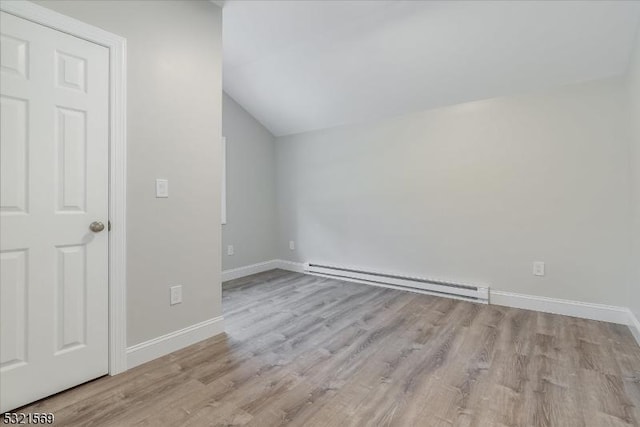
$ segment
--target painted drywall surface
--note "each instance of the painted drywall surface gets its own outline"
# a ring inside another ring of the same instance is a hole
[[[128,60],[128,172],[127,343],[133,345],[206,320],[221,315],[220,267],[220,206],[221,66],[221,9],[209,1],[38,1],[39,4],[127,38]],[[155,199],[154,182],[157,177],[169,179],[169,199]],[[183,285],[183,304],[169,306],[169,285]]]
[[[631,62],[629,70],[629,91],[631,103],[630,108],[630,112],[632,136],[631,157],[630,155],[633,180],[631,197],[633,207],[632,211],[633,215],[632,231],[633,239],[632,262],[632,276],[630,284],[631,289],[629,302],[633,311],[638,319],[640,319],[640,28],[636,38],[635,50],[631,58]]]
[[[226,270],[271,260],[277,258],[276,234],[277,226],[276,216],[275,169],[275,137],[230,97],[224,93],[223,98],[223,134],[226,138],[226,148],[227,222],[222,227],[222,269]],[[227,245],[234,245],[234,256],[227,255]]]
[[[279,249],[280,258],[295,261],[318,261],[488,285],[491,289],[589,302],[629,306],[627,289],[630,261],[630,168],[625,79],[618,78],[576,85],[541,94],[487,100],[417,113],[366,125],[350,126],[277,138],[277,186],[280,230]],[[532,274],[532,261],[546,261],[546,277],[537,277]],[[295,251],[288,250],[289,239],[298,243]]]

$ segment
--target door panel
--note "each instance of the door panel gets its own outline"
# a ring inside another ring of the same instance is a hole
[[[14,250],[0,253],[0,278],[2,285],[0,292],[0,338],[0,369],[10,369],[25,363],[27,354],[26,317],[27,309],[26,299],[27,281],[27,250]]]
[[[86,345],[86,307],[84,302],[86,297],[86,253],[84,244],[71,246],[57,247],[57,275],[56,292],[54,305],[57,309],[56,314],[56,354]]]
[[[0,212],[0,334],[0,411],[4,412],[108,373],[108,232],[92,233],[88,226],[94,221],[108,222],[108,98],[109,66],[108,49],[14,16],[1,11],[0,105],[1,127],[0,152],[1,195]]]
[[[0,158],[2,174],[0,178],[1,185],[0,202],[0,209],[2,213],[27,213],[27,201],[28,179],[27,169],[28,161],[27,131],[28,127],[28,101],[23,99],[0,96],[0,118],[1,128],[0,141],[12,141],[11,144],[1,144]]]
[[[58,213],[67,212],[84,212],[86,201],[86,131],[86,112],[57,107],[56,122],[56,142],[57,174],[56,178],[57,208]]]

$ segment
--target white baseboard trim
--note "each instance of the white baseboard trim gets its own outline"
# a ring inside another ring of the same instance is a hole
[[[304,273],[304,265],[305,264],[286,260],[275,259],[250,265],[236,268],[222,271],[221,280],[224,282],[274,269],[282,269],[295,272]]]
[[[182,329],[127,348],[126,352],[127,364],[127,370],[163,356],[224,332],[224,320],[222,316],[219,316]]]
[[[491,290],[490,295],[490,304],[519,308],[543,312],[570,316],[587,319],[614,323],[628,325],[630,321],[629,316],[630,312],[627,308],[621,307],[559,299],[545,297]]]
[[[232,269],[222,271],[221,280],[223,282],[267,271],[274,269],[279,268],[278,260],[270,260],[268,261],[262,262],[250,265]]]
[[[277,264],[277,268],[278,268],[294,272],[303,273],[305,272],[304,267],[304,263],[295,262],[291,261],[283,260],[275,260]]]

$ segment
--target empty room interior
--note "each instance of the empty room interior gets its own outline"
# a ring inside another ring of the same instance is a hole
[[[1,423],[71,426],[510,426],[605,427],[640,426],[640,1],[102,0],[0,0],[1,31],[0,398]]]

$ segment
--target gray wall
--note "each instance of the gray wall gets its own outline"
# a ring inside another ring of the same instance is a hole
[[[227,141],[226,153],[227,157],[227,222],[222,227],[222,268],[226,270],[271,260],[277,258],[276,237],[275,148],[274,136],[230,97],[224,93],[223,100],[223,133]],[[233,245],[235,254],[231,256],[227,255],[227,245]]]
[[[426,111],[379,122],[294,135],[277,139],[277,182],[280,232],[279,257],[295,261],[320,261],[490,285],[495,290],[626,306],[630,264],[631,193],[626,82],[621,78],[570,86],[541,94],[493,99]],[[532,276],[532,261],[546,261],[546,277]],[[298,249],[291,253],[287,241],[296,240]]]
[[[37,1],[42,5],[127,38],[128,56],[128,179],[128,262],[127,281],[128,345],[136,344],[217,316],[221,315],[220,272],[220,194],[221,78],[221,9],[210,2],[202,1]],[[170,195],[169,199],[155,199],[154,178],[169,179]],[[170,307],[169,302],[169,285],[183,284],[183,304]]]
[[[629,74],[629,90],[631,98],[631,106],[632,146],[632,155],[630,156],[633,172],[632,200],[633,206],[633,226],[632,231],[633,235],[632,274],[630,298],[631,308],[634,311],[636,318],[640,320],[640,28],[636,38],[635,50],[632,56]]]

